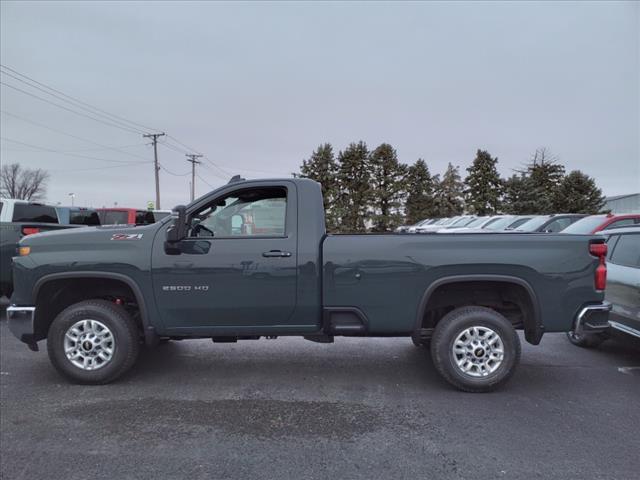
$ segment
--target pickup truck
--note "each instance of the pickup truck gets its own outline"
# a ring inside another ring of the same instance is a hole
[[[11,332],[35,351],[46,337],[49,359],[60,373],[77,383],[100,384],[114,381],[135,363],[141,344],[152,346],[170,339],[211,338],[215,343],[299,335],[310,341],[329,343],[337,336],[364,337],[410,337],[416,345],[429,346],[435,368],[452,385],[464,391],[481,392],[495,389],[512,376],[520,358],[520,329],[529,343],[538,344],[545,332],[598,332],[606,330],[610,305],[604,302],[606,244],[603,237],[588,235],[473,234],[411,235],[398,234],[326,235],[321,185],[309,179],[244,180],[234,177],[228,184],[184,206],[176,207],[172,216],[148,226],[104,226],[31,235],[22,239],[14,265],[15,287],[7,313]]]
[[[73,227],[69,223],[69,212],[67,212],[66,221],[61,218],[62,209],[41,203],[23,200],[0,198],[0,298],[4,295],[8,297],[12,294],[13,286],[11,268],[11,259],[16,254],[19,240],[24,236],[47,231]]]

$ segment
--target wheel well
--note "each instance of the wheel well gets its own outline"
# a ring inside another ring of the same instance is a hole
[[[36,311],[34,330],[36,341],[46,338],[51,324],[58,314],[72,304],[91,299],[101,299],[110,300],[122,305],[133,316],[142,333],[142,325],[139,307],[134,293],[130,286],[123,281],[106,278],[70,278],[50,280],[38,289],[35,303]]]
[[[424,306],[420,320],[421,329],[433,329],[441,318],[456,308],[471,305],[482,306],[493,309],[507,318],[516,329],[524,329],[528,341],[532,342],[535,337],[535,329],[538,319],[536,309],[532,295],[523,285],[506,281],[460,281],[442,284],[429,293],[427,302]]]

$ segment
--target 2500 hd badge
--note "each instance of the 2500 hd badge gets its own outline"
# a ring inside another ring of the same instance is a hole
[[[187,285],[165,285],[161,287],[163,291],[187,292],[192,291],[208,291],[210,286],[206,285],[193,285],[195,286]]]

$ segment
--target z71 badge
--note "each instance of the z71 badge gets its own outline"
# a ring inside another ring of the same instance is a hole
[[[143,236],[143,234],[142,233],[138,234],[128,234],[118,233],[112,235],[111,240],[141,240]]]

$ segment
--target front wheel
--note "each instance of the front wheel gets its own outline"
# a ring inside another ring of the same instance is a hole
[[[64,310],[55,318],[50,327],[47,340],[47,347],[50,360],[59,373],[76,383],[91,384],[104,384],[113,381],[132,367],[137,358],[139,350],[139,333],[134,321],[124,308],[106,300],[87,300],[72,305]]]
[[[488,392],[501,386],[512,376],[520,359],[521,349],[519,338],[512,324],[500,313],[485,307],[470,306],[456,309],[450,312],[439,321],[435,328],[431,344],[431,354],[435,367],[443,378],[460,390],[470,392]]]

